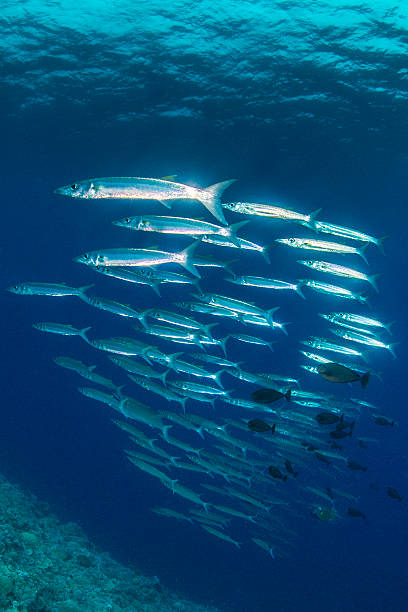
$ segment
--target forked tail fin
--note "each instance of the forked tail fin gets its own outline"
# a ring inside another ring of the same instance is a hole
[[[200,190],[201,192],[200,197],[197,197],[202,203],[222,224],[227,225],[226,219],[225,219],[221,203],[221,196],[224,190],[237,180],[233,179],[214,184],[204,189]]]

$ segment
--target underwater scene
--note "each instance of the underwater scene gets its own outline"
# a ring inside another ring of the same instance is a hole
[[[113,1],[27,0],[3,3],[0,16],[2,163],[2,442],[0,449],[0,611],[41,612],[206,612],[404,612],[408,595],[407,530],[408,458],[404,383],[407,314],[408,12],[402,4],[389,2],[224,0]]]

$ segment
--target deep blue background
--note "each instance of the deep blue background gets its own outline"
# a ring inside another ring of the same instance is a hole
[[[201,118],[140,118],[126,124],[108,120],[109,94],[101,99],[89,92],[88,105],[77,108],[56,92],[54,104],[18,110],[19,95],[13,87],[6,87],[2,117],[2,287],[23,281],[65,282],[79,286],[95,280],[104,295],[131,300],[129,292],[73,263],[72,257],[92,248],[111,246],[119,239],[130,246],[134,238],[109,224],[133,210],[131,204],[79,202],[56,197],[53,188],[84,177],[125,175],[160,176],[176,172],[182,181],[204,185],[235,177],[239,179],[224,199],[258,201],[277,200],[304,212],[323,207],[321,218],[377,235],[390,234],[384,259],[372,246],[369,252],[373,272],[382,272],[379,296],[373,299],[373,313],[383,320],[395,320],[394,339],[400,341],[395,362],[388,354],[376,355],[375,366],[383,372],[383,385],[374,379],[365,397],[398,422],[398,427],[378,429],[363,415],[359,434],[379,438],[362,456],[370,471],[365,475],[350,474],[350,490],[361,495],[359,505],[367,515],[367,521],[341,520],[334,524],[322,524],[310,518],[300,521],[292,556],[273,562],[262,551],[245,545],[240,552],[194,527],[155,517],[148,509],[155,504],[171,504],[171,495],[151,479],[135,470],[121,452],[128,440],[111,422],[108,408],[81,397],[74,387],[83,382],[52,364],[53,355],[70,354],[90,363],[103,363],[102,357],[76,339],[42,335],[30,326],[35,321],[60,320],[84,327],[91,319],[103,338],[126,325],[73,299],[24,298],[4,292],[2,296],[2,413],[0,467],[4,473],[45,500],[62,519],[80,522],[94,541],[122,561],[133,564],[195,600],[240,612],[282,611],[385,612],[405,611],[408,592],[406,505],[387,498],[383,488],[392,485],[407,496],[406,408],[407,216],[406,104],[394,105],[391,98],[380,105],[356,89],[352,101],[362,121],[349,123],[339,107],[338,119],[353,137],[353,142],[340,141],[336,129],[299,120],[289,124],[260,125],[234,118],[234,109],[228,109],[229,122],[221,122],[210,103],[203,101]],[[309,312],[318,310],[318,297],[309,293],[307,304],[295,297],[282,300],[281,319],[292,321],[298,337],[310,334]],[[277,246],[271,268],[277,277],[292,274],[295,255]],[[282,344],[280,355],[285,371],[299,375],[296,345],[289,338],[287,351]],[[145,76],[150,86],[142,103],[166,99],[155,76]],[[147,288],[136,289],[135,303],[149,305],[155,299]],[[250,255],[250,270],[267,270],[258,254]],[[294,233],[293,226],[280,226],[282,236]],[[337,88],[332,75],[320,87]],[[153,205],[153,214],[167,214],[160,205]],[[372,480],[382,488],[375,493],[367,485]],[[378,122],[382,131],[373,133],[368,126]],[[265,352],[259,353],[259,365],[264,369]],[[111,104],[120,107],[121,99],[112,95]],[[296,77],[307,80],[308,74],[299,69]],[[225,290],[220,273],[216,287]],[[336,110],[331,111],[332,125],[336,125]],[[254,239],[260,226],[252,225]],[[218,257],[231,257],[219,249]],[[174,297],[166,287],[162,295]],[[189,210],[179,205],[179,214]],[[188,294],[180,290],[174,298]]]

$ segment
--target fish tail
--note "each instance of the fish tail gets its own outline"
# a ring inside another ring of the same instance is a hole
[[[222,388],[224,388],[224,387],[221,381],[221,374],[225,372],[225,370],[224,369],[220,369],[222,370],[217,371],[215,375],[214,374],[214,379],[217,384]]]
[[[364,389],[367,385],[369,381],[370,376],[370,372],[369,371],[365,373],[360,379],[361,384]]]
[[[288,336],[288,332],[287,331],[286,326],[290,324],[289,322],[280,323],[279,324],[279,329],[287,336]]]
[[[384,247],[383,246],[383,242],[390,237],[389,235],[385,235],[377,239],[377,240],[375,243],[376,245],[380,250],[383,255],[385,255]]]
[[[284,395],[287,401],[289,402],[291,399],[291,389],[288,389],[288,390]]]
[[[147,326],[146,318],[149,314],[150,310],[145,310],[147,311],[142,312],[138,318],[139,323],[140,322],[144,329],[146,329],[148,325]]]
[[[376,280],[378,278],[382,275],[379,273],[380,274],[375,274],[370,276],[366,276],[368,281],[378,294],[379,292]]]
[[[184,398],[179,398],[178,402],[182,405],[184,416],[186,413],[186,403],[187,399],[186,397]]]
[[[309,216],[309,220],[305,225],[310,228],[316,231],[315,221],[317,216],[319,215],[322,209],[323,208],[318,208],[310,213]]]
[[[164,425],[162,429],[163,438],[168,442],[168,430],[172,428],[172,425]]]
[[[92,284],[87,285],[79,287],[78,290],[78,296],[80,297],[86,293],[89,289],[95,286],[96,285],[92,283]]]
[[[276,307],[275,307],[266,311],[265,316],[265,317],[270,325],[271,326],[273,326],[274,321],[273,319],[273,315],[280,307],[278,306]]]
[[[211,332],[211,329],[218,325],[218,323],[213,323],[211,324],[206,325],[202,328],[204,331],[206,336],[211,340],[213,339]]]
[[[367,263],[368,265],[368,261],[365,252],[369,244],[370,243],[366,243],[366,244],[359,248],[356,252],[362,257],[366,264]]]
[[[272,342],[267,342],[266,344],[271,351],[272,352],[274,352],[274,349],[273,344],[275,344],[275,341],[270,341]]]
[[[161,297],[160,288],[160,283],[158,282],[153,282],[155,283],[151,283],[150,286],[155,293],[160,297]]]
[[[205,439],[203,431],[201,427],[199,427],[196,431],[199,436],[200,434],[200,436],[203,440]]]
[[[270,255],[269,250],[270,252],[271,245],[266,245],[262,247],[260,252],[261,252],[267,264],[270,264],[271,262]]]
[[[227,223],[222,209],[221,196],[224,190],[237,180],[233,179],[211,185],[204,189],[200,190],[201,194],[197,198],[222,224],[227,225]]]
[[[393,324],[394,326],[395,321],[391,321],[390,323],[384,325],[384,327],[389,334],[391,335],[391,333],[390,329]]]
[[[230,335],[228,335],[223,338],[219,340],[219,343],[223,351],[225,357],[227,357],[226,344],[227,341],[230,337]]]
[[[92,327],[90,326],[88,327],[86,327],[80,330],[79,329],[78,335],[84,340],[88,343],[90,343],[89,342],[88,338],[86,334]]]
[[[170,371],[170,369],[167,369],[158,377],[161,382],[162,382],[165,387],[166,385],[166,380],[167,376]]]
[[[276,422],[271,428],[271,433],[274,434],[276,429]]]
[[[304,295],[302,290],[302,286],[301,284],[297,284],[295,290],[298,295],[304,299],[306,299]]]
[[[197,240],[191,244],[180,253],[181,257],[181,261],[180,262],[190,273],[199,278],[201,278],[201,276],[194,264],[193,261],[194,252],[201,242],[200,240]]]
[[[237,247],[241,247],[238,239],[237,238],[236,233],[243,227],[249,223],[249,220],[245,220],[237,223],[232,224],[228,227],[229,233],[229,238],[233,244],[237,246]]]
[[[388,349],[391,353],[394,359],[396,359],[395,348],[399,343],[400,342],[394,342],[396,343],[392,343],[387,346]]]

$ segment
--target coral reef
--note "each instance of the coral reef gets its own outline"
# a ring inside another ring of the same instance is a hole
[[[145,577],[113,560],[108,554],[97,550],[79,526],[72,523],[63,524],[49,511],[48,507],[31,494],[23,491],[0,475],[0,611],[5,612],[145,612],[218,612],[213,608],[191,603],[164,588],[157,577]]]

